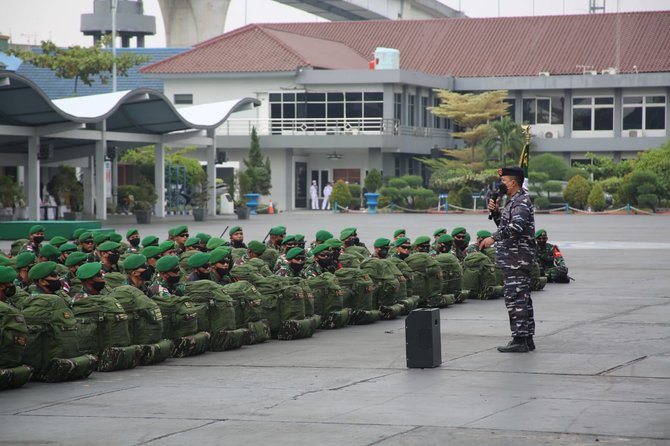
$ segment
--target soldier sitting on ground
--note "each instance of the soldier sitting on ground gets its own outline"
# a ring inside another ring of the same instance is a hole
[[[156,279],[149,285],[152,295],[168,294],[171,295],[184,295],[185,288],[183,283],[180,283],[182,278],[181,271],[179,267],[179,258],[176,256],[165,256],[158,260],[156,267],[158,275]]]
[[[247,246],[244,242],[244,236],[243,229],[239,226],[233,226],[230,230],[229,234],[230,238],[230,246],[233,248],[247,248]]]
[[[91,263],[87,263],[78,268],[77,273],[77,278],[81,281],[82,289],[73,295],[71,299],[75,302],[86,298],[91,295],[99,295],[105,287],[105,280],[102,274],[103,274],[102,264],[98,262]]]
[[[537,257],[542,275],[546,276],[548,282],[563,283],[569,283],[570,279],[568,275],[568,268],[563,257],[561,252],[557,246],[547,242],[548,238],[547,231],[543,229],[538,229],[535,234],[537,246]]]
[[[213,250],[210,254],[211,276],[211,280],[222,285],[225,285],[233,281],[230,275],[230,273],[233,263],[231,253],[231,249],[227,247],[220,247]]]
[[[292,247],[286,254],[285,261],[282,262],[277,270],[274,274],[278,276],[287,277],[303,277],[303,271],[306,259],[304,249],[297,247]]]

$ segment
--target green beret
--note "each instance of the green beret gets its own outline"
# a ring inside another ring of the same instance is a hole
[[[303,242],[304,240],[304,235],[302,234],[295,234],[294,237],[295,241],[298,242]]]
[[[466,229],[463,227],[457,227],[453,229],[451,233],[452,237],[456,235],[457,234],[462,233],[466,233]]]
[[[167,240],[159,244],[159,246],[160,252],[163,253],[171,249],[175,249],[175,242],[171,240]]]
[[[150,258],[158,257],[161,253],[161,249],[157,246],[151,246],[144,248],[141,252],[142,256],[143,254],[147,259]]]
[[[0,283],[9,283],[13,282],[16,278],[17,275],[14,269],[8,266],[0,266]]]
[[[285,235],[286,233],[286,228],[282,226],[278,226],[270,229],[270,235],[278,236],[281,235]]]
[[[356,228],[352,228],[346,228],[340,232],[340,240],[344,240],[355,234],[356,234]]]
[[[52,245],[58,248],[60,246],[68,241],[65,237],[60,236],[56,236],[52,238],[51,238],[49,242]]]
[[[65,262],[65,266],[71,267],[82,263],[87,261],[89,256],[89,254],[83,252],[77,251],[70,253]]]
[[[293,242],[295,242],[295,236],[293,235],[287,235],[283,238],[282,245],[284,245]]]
[[[4,256],[0,254],[0,266],[12,266],[13,264],[13,260]]]
[[[179,257],[172,255],[168,256],[165,256],[159,259],[156,264],[156,270],[162,273],[170,271],[176,268],[179,264]]]
[[[320,230],[316,232],[316,236],[315,236],[317,241],[325,242],[327,240],[333,238],[333,234],[325,230]]]
[[[42,262],[35,265],[29,270],[29,278],[34,281],[47,277],[52,274],[55,270],[57,265],[54,261],[48,261],[46,262]]]
[[[35,262],[36,258],[35,254],[32,252],[24,252],[16,255],[15,268],[18,270],[26,267],[31,264]]]
[[[396,229],[398,230],[394,231],[394,237],[398,237],[401,234],[406,234],[406,230],[404,229]]]
[[[321,243],[323,244],[318,245],[311,250],[310,253],[312,255],[316,255],[323,251],[328,250],[330,247],[325,243]]]
[[[229,231],[229,235],[231,235],[231,236],[237,232],[243,232],[242,228],[239,226],[233,226]]]
[[[433,235],[434,237],[439,235],[444,234],[447,232],[446,228],[437,228],[433,233]]]
[[[194,246],[200,243],[200,239],[196,237],[191,237],[187,239],[184,244],[187,248],[188,247]]]
[[[127,272],[138,269],[138,268],[143,267],[146,263],[147,258],[141,254],[132,254],[126,258],[123,263],[123,267]]]
[[[43,232],[46,230],[44,226],[39,224],[37,224],[30,227],[29,232],[30,235],[35,234],[33,233]]]
[[[197,253],[188,258],[187,265],[192,268],[198,268],[204,266],[210,262],[210,253]]]
[[[410,241],[410,239],[406,237],[401,237],[396,240],[395,241],[393,244],[394,247],[397,247],[403,244],[411,242]]]
[[[139,234],[138,230],[134,228],[130,228],[126,233],[126,237],[127,239],[130,238],[131,235],[135,234]]]
[[[390,246],[390,240],[386,238],[379,238],[373,243],[374,248],[379,248],[387,246]],[[402,230],[403,232],[405,231],[403,230]]]
[[[198,238],[201,242],[206,244],[211,238],[211,235],[204,233],[198,233],[197,235],[196,233],[196,238]]]
[[[206,248],[211,251],[221,246],[226,244],[226,243],[223,239],[216,237],[212,237],[207,241]]]
[[[546,236],[547,234],[546,230],[542,229],[538,229],[535,233],[535,238],[537,238],[544,235]]]
[[[451,235],[447,234],[443,234],[438,238],[437,242],[440,243],[446,243],[451,242],[453,241],[453,237]]]
[[[482,238],[486,238],[491,236],[491,232],[487,230],[481,230],[476,233],[476,236]]]
[[[119,243],[122,241],[122,237],[120,234],[116,233],[112,233],[109,238],[109,240],[115,242]]]
[[[45,244],[40,248],[39,255],[42,257],[50,258],[51,257],[60,255],[60,250],[56,247],[50,244]]]
[[[298,247],[294,247],[294,248],[289,249],[286,255],[286,259],[289,260],[293,259],[298,256],[300,255],[304,255],[304,249]]]
[[[422,244],[426,244],[430,243],[430,237],[423,235],[422,236],[418,236],[415,240],[413,244],[413,246],[417,246]]]
[[[109,233],[97,233],[93,235],[93,241],[96,246],[101,244],[110,239],[111,234]]]
[[[78,239],[81,243],[82,242],[93,237],[93,234],[89,231],[85,231],[80,234]]]
[[[102,252],[105,252],[114,250],[119,248],[120,244],[116,242],[112,241],[107,241],[98,246],[98,250]]]
[[[78,240],[81,234],[82,234],[88,230],[85,228],[78,228],[74,230],[73,233],[72,239],[74,240]]]
[[[266,248],[266,245],[258,241],[254,240],[252,240],[248,245],[248,249],[258,255],[262,255]]]
[[[178,236],[180,234],[188,231],[188,229],[186,225],[181,225],[176,227],[169,229],[168,234],[172,237]]]
[[[220,247],[210,252],[210,264],[218,263],[227,258],[231,256],[232,250],[227,247]]]
[[[343,246],[343,243],[339,240],[335,238],[332,238],[322,243],[328,246],[330,248],[339,248]]]
[[[144,247],[155,245],[157,246],[159,241],[159,238],[154,235],[149,235],[142,239],[141,244]]]
[[[92,263],[87,263],[78,268],[76,275],[78,279],[82,280],[86,280],[91,278],[99,274],[102,268],[102,264],[99,262],[90,262]]]
[[[59,250],[61,253],[68,252],[76,251],[78,246],[73,243],[65,243],[60,246]]]

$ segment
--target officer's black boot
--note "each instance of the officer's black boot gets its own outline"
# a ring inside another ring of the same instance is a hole
[[[535,345],[533,340],[533,336],[528,336],[526,339],[526,341],[528,348],[529,351],[534,351],[535,349]]]
[[[497,347],[499,352],[528,352],[529,348],[525,337],[515,337],[505,346],[501,346]]]

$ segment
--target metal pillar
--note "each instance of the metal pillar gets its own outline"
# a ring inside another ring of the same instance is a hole
[[[28,138],[28,158],[27,165],[25,166],[28,172],[27,187],[28,217],[31,220],[41,220],[40,209],[41,202],[40,195],[40,161],[38,157],[39,152],[40,136],[32,136]]]
[[[112,201],[118,208],[118,161],[119,155],[115,150],[114,156],[112,160]]]
[[[155,189],[157,197],[158,197],[154,208],[154,214],[156,217],[163,218],[165,217],[165,162],[164,143],[158,143],[154,145],[155,168]]]
[[[94,157],[88,156],[88,167],[82,169],[82,176],[84,192],[83,213],[91,218],[94,214],[94,183],[93,179]]]
[[[106,119],[102,123],[102,136],[100,141],[96,141],[95,146],[95,200],[95,213],[96,219],[105,221],[107,217],[106,200],[106,187],[105,160],[107,143],[106,126]]]
[[[207,130],[207,135],[211,140],[211,145],[207,147],[207,168],[208,186],[210,187],[208,205],[208,215],[215,216],[217,207],[216,172],[216,156],[217,152],[216,133],[215,129]]]

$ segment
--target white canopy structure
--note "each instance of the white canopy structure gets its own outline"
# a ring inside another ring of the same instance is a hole
[[[40,164],[46,152],[49,163],[64,163],[72,159],[88,158],[88,171],[84,178],[84,213],[95,214],[96,219],[107,220],[105,192],[107,183],[104,164],[109,142],[122,149],[153,144],[155,148],[155,177],[158,199],[155,209],[155,216],[165,217],[164,166],[164,148],[166,144],[194,145],[207,147],[207,173],[210,186],[214,186],[216,178],[215,164],[217,152],[215,130],[233,113],[261,105],[257,99],[249,98],[193,106],[176,109],[164,95],[156,90],[142,89],[87,96],[50,100],[42,90],[31,81],[10,71],[0,71],[0,165],[22,166],[26,169],[28,208],[28,218],[40,220]],[[216,212],[216,187],[211,187],[208,210],[211,215]]]

